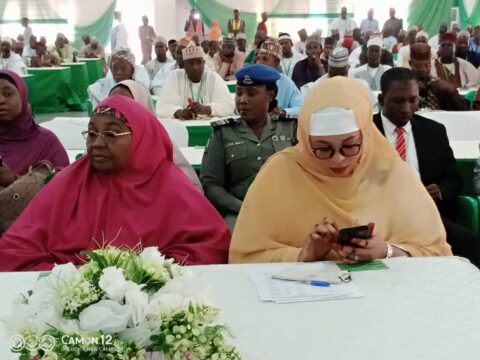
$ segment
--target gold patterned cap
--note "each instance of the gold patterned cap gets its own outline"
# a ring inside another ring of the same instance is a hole
[[[272,39],[268,39],[262,44],[258,54],[266,54],[271,55],[279,59],[280,61],[282,58],[282,47],[276,40]]]

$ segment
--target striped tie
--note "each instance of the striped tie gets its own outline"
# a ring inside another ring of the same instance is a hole
[[[402,160],[406,161],[406,147],[405,140],[403,132],[403,130],[401,127],[397,127],[396,130],[397,136],[396,145],[396,149]]]

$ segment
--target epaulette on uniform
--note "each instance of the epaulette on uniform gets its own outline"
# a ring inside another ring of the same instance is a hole
[[[225,118],[227,119],[222,119],[215,121],[211,122],[211,124],[212,128],[216,129],[217,128],[228,125],[235,125],[240,123],[240,119],[238,118]]]
[[[280,116],[276,115],[271,115],[271,119],[274,121],[297,121],[297,118],[283,115]]]

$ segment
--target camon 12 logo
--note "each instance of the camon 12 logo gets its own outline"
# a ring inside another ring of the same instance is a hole
[[[25,349],[31,352],[38,350],[42,350],[46,352],[50,351],[54,349],[56,343],[55,338],[49,335],[44,335],[40,337],[35,335],[31,335],[24,337],[20,335],[13,335],[9,340],[10,350],[13,352],[19,352]]]

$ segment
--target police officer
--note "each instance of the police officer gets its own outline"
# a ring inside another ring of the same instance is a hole
[[[206,147],[202,162],[202,167],[200,178],[206,196],[210,201],[223,216],[228,225],[232,229],[250,183],[262,166],[271,155],[297,143],[296,135],[297,119],[282,117],[271,117],[268,112],[276,107],[277,81],[280,77],[277,71],[268,66],[260,64],[254,64],[243,67],[235,73],[237,79],[236,102],[236,108],[241,118],[236,119],[226,119],[212,122],[213,132]]]

